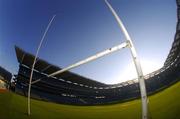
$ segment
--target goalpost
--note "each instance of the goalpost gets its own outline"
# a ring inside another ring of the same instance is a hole
[[[134,46],[132,42],[131,38],[128,33],[126,29],[121,20],[115,11],[112,7],[108,2],[109,1],[105,0],[105,2],[114,16],[117,21],[119,25],[119,26],[124,34],[127,41],[129,41],[130,45],[129,49],[130,47],[130,49],[134,64],[136,68],[136,70],[138,77],[140,89],[141,96],[142,106],[142,119],[148,119],[148,110],[147,97],[145,83],[142,70],[140,62],[138,56],[137,58],[137,54]]]
[[[32,114],[31,113],[30,101],[31,91],[31,85],[33,74],[34,69],[35,65],[38,55],[40,49],[44,39],[53,21],[56,16],[57,15],[53,15],[53,16],[48,25],[46,28],[46,29],[42,37],[38,47],[36,53],[32,66],[30,76],[28,90],[28,100],[27,98],[28,104],[28,115]]]
[[[101,52],[87,58],[69,66],[65,68],[53,73],[48,75],[47,77],[52,77],[58,74],[60,74],[64,72],[79,66],[89,62],[97,59],[104,56],[116,51],[128,47],[126,48],[130,48],[131,53],[132,57],[136,70],[138,77],[140,89],[141,94],[142,106],[142,119],[148,119],[148,110],[147,97],[145,83],[143,76],[143,74],[140,62],[138,57],[134,46],[130,36],[129,35],[126,29],[121,20],[115,11],[107,0],[105,0],[105,2],[108,7],[112,13],[116,20],[120,28],[125,36],[126,41],[121,44],[105,50]],[[37,80],[32,82],[32,77],[35,63],[38,53],[39,49],[41,45],[45,35],[48,29],[48,27],[47,27],[46,31],[42,39],[38,48],[34,62],[32,67],[29,84],[28,97],[28,113],[30,116],[30,94],[31,84],[37,83],[37,82],[41,80],[42,79],[37,79]],[[55,16],[54,15],[50,22],[48,26],[49,26],[53,20]]]

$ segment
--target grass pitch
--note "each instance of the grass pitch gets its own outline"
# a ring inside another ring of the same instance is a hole
[[[3,92],[5,93],[0,93],[0,119],[141,119],[141,102],[139,99],[123,103],[109,105],[99,106],[74,106],[58,104],[41,101],[31,99],[31,103],[32,111],[31,117],[27,115],[27,98],[24,97],[13,93],[7,92]],[[150,119],[180,119],[180,82],[177,82],[177,83],[166,89],[160,92],[148,97],[149,99],[149,109]]]

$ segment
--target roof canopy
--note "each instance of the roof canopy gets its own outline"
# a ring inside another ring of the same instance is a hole
[[[69,81],[81,83],[85,84],[89,84],[97,86],[101,86],[102,87],[107,86],[107,85],[93,80],[79,75],[71,72],[69,71],[67,71],[63,73],[55,76],[56,78],[61,79],[67,80]],[[24,65],[30,68],[31,68],[34,60],[35,56],[31,54],[26,52],[20,48],[16,46],[15,47],[15,48],[17,59],[20,64],[20,65]],[[57,71],[61,69],[60,67],[53,65],[39,58],[38,57],[35,65],[35,68],[33,68],[41,73],[44,73],[48,75]]]

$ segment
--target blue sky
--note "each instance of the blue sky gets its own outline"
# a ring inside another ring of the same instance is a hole
[[[39,53],[39,57],[51,63],[59,66],[63,68],[69,65],[103,50],[114,46],[123,42],[124,41],[124,37],[111,13],[103,0],[26,0],[0,0],[0,65],[5,68],[14,73],[17,73],[18,69],[18,64],[15,53],[14,45],[16,45],[31,53],[35,54],[38,45],[45,29],[52,16],[55,14],[57,15],[46,37]],[[170,50],[174,37],[176,25],[176,4],[175,0],[151,0],[147,1],[143,0],[108,0],[121,18],[129,33],[134,43],[143,66],[143,69],[145,73],[158,69],[162,66]],[[130,54],[129,49],[125,49],[119,51],[74,69],[72,71],[101,82],[106,83],[118,83],[136,77],[135,71]]]

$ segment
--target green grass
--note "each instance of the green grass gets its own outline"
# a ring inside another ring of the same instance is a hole
[[[0,93],[0,119],[140,119],[141,117],[141,103],[139,99],[123,103],[109,105],[99,106],[73,106],[67,105],[57,104],[46,102],[36,100],[32,100],[31,107],[32,105],[32,114],[31,116],[27,116],[27,98],[24,97],[13,93],[7,92],[9,93]],[[149,96],[149,109],[150,115],[152,119],[180,119],[180,82],[179,82],[162,91],[151,96]]]

